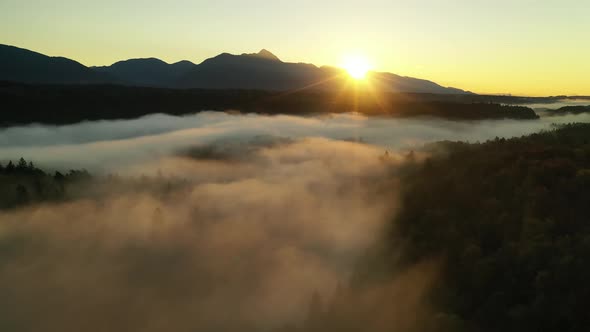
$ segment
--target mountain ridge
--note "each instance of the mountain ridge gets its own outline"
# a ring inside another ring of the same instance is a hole
[[[49,56],[30,50],[9,45],[0,44],[0,79],[8,81],[12,81],[28,83],[75,84],[118,83],[116,79],[107,75],[95,71],[74,60],[68,58],[57,56]]]
[[[137,86],[188,89],[196,88],[209,89],[237,89],[283,91],[307,89],[316,90],[337,90],[349,84],[350,79],[343,69],[330,66],[317,66],[312,64],[284,62],[273,53],[264,48],[256,53],[243,53],[239,55],[225,53],[206,59],[197,65],[185,59],[171,64],[154,57],[129,59],[118,61],[108,66],[87,67],[76,61],[63,57],[52,57],[37,52],[8,45],[0,45],[0,80],[30,83],[59,84],[117,84]],[[439,94],[472,94],[471,92],[452,87],[445,87],[429,80],[403,76],[385,72],[370,72],[367,77],[376,88],[386,92],[434,93]]]

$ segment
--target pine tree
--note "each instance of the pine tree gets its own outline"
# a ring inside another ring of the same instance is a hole
[[[19,170],[25,170],[27,167],[27,163],[26,161],[22,156],[19,160],[19,161],[16,168]]]
[[[15,169],[15,167],[12,161],[13,160],[10,160],[5,169],[6,173],[10,173],[14,171]]]

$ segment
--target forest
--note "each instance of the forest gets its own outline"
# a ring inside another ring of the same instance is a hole
[[[553,115],[577,114],[588,113],[590,112],[590,106],[565,106],[555,110],[549,110],[549,112]]]
[[[137,177],[121,176],[111,174],[99,176],[93,175],[84,169],[72,169],[62,172],[58,171],[48,172],[36,167],[32,161],[27,161],[21,157],[17,162],[9,161],[4,165],[0,163],[0,210],[7,210],[42,203],[57,203],[80,199],[99,199],[109,195],[120,195],[126,193],[137,193],[146,192],[157,193],[161,196],[165,196],[175,191],[181,191],[187,184],[187,180],[169,177],[165,178],[161,175],[150,177],[143,175]]]
[[[402,198],[401,209],[383,240],[361,261],[351,288],[360,288],[383,280],[392,279],[403,269],[426,259],[442,260],[440,274],[424,300],[434,310],[426,317],[421,317],[416,330],[443,331],[585,331],[590,324],[587,309],[590,305],[590,287],[586,282],[590,277],[590,225],[588,217],[590,202],[590,124],[571,124],[528,136],[510,139],[499,138],[484,143],[440,142],[424,148],[433,154],[422,163],[409,163],[401,176]],[[316,304],[313,322],[308,323],[315,330],[331,330],[342,325],[343,309],[342,300],[332,299],[319,314]]]
[[[153,113],[162,113],[174,115],[191,114],[206,110],[223,111],[236,111],[246,113],[303,115],[312,114],[355,112],[371,115],[402,117],[424,116],[460,120],[497,119],[537,119],[538,115],[530,108],[522,106],[503,105],[492,99],[486,97],[383,93],[376,95],[369,90],[357,91],[353,85],[338,93],[315,91],[274,92],[255,90],[236,90],[176,89],[133,87],[110,85],[31,85],[15,83],[0,82],[0,106],[3,110],[0,126],[35,123],[56,124],[66,124],[89,120],[114,119],[130,119]]]
[[[470,144],[445,142],[430,147],[441,152],[418,167],[410,167],[403,181],[402,210],[396,219],[397,228],[391,234],[392,238],[402,238],[406,240],[404,263],[411,262],[430,255],[441,255],[445,262],[441,279],[431,297],[447,319],[469,331],[584,331],[590,323],[586,310],[590,304],[590,289],[585,282],[590,276],[590,226],[587,212],[590,205],[590,124],[574,124],[516,139],[498,139],[480,144]]]

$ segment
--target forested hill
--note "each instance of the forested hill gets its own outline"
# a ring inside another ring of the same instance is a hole
[[[424,162],[408,166],[402,178],[401,210],[395,219],[384,250],[368,262],[394,256],[402,250],[402,259],[388,264],[407,266],[428,258],[439,257],[444,261],[440,279],[431,292],[429,300],[436,309],[432,316],[436,328],[429,330],[452,331],[586,331],[590,325],[590,317],[587,313],[590,303],[590,223],[588,211],[590,204],[590,124],[572,124],[521,138],[498,139],[480,144],[444,142],[432,145],[433,156]],[[387,275],[393,272],[382,271]]]

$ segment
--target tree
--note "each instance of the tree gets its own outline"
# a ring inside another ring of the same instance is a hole
[[[27,164],[26,160],[22,157],[21,157],[16,167],[18,171],[19,170],[22,171],[27,169]]]
[[[12,161],[13,160],[10,160],[5,169],[6,173],[12,173],[15,169],[15,167]]]
[[[61,172],[57,171],[56,171],[54,175],[54,179],[59,182],[60,182],[64,181],[65,177]]]

